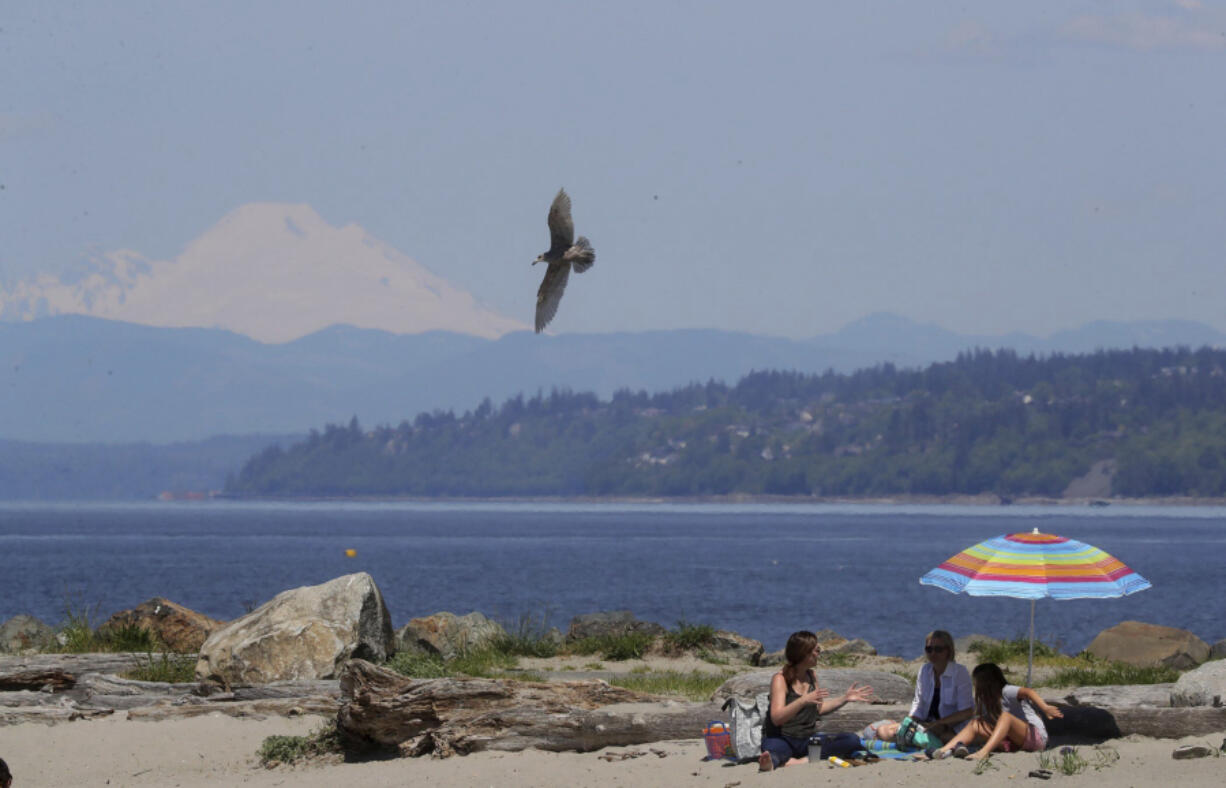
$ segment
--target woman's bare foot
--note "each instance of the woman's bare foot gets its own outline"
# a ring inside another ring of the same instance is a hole
[[[774,763],[770,752],[765,752],[760,753],[758,760],[759,766],[759,771],[765,772],[774,770]]]

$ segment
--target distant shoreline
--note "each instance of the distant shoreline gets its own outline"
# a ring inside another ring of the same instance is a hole
[[[470,503],[692,504],[761,504],[899,506],[933,505],[952,506],[1049,506],[1054,508],[1164,507],[1226,507],[1226,497],[1167,496],[1136,498],[1065,498],[1034,496],[1020,496],[1004,499],[994,494],[968,495],[899,495],[868,497],[783,496],[737,494],[704,496],[492,496],[488,497],[434,496],[257,496],[219,494],[210,499],[243,502],[373,502]]]

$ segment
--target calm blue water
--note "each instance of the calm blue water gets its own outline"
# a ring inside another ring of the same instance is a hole
[[[1035,633],[1043,640],[1077,652],[1102,630],[1129,618],[1188,629],[1211,643],[1226,636],[1226,508],[903,507],[810,505],[500,504],[363,503],[253,504],[209,503],[66,505],[0,503],[0,620],[26,612],[53,624],[62,620],[66,602],[95,611],[99,620],[158,595],[220,619],[234,618],[285,589],[323,582],[349,572],[367,571],[376,579],[398,628],[413,617],[446,610],[461,614],[474,609],[508,622],[528,613],[565,629],[572,615],[601,610],[629,609],[639,617],[670,626],[681,620],[735,630],[778,650],[792,630],[831,628],[846,636],[865,638],[882,653],[915,657],[929,628],[1013,638],[1028,631],[1028,601],[968,597],[917,584],[920,576],[953,554],[990,536],[1033,529],[1079,539],[1112,553],[1152,582],[1153,588],[1122,599],[1038,602]]]

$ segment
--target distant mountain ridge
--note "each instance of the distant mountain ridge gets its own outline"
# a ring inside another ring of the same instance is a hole
[[[363,425],[395,424],[434,409],[468,410],[487,397],[494,401],[556,387],[608,396],[620,388],[657,392],[712,378],[732,384],[753,370],[850,371],[886,362],[907,368],[950,359],[967,349],[1011,347],[1024,354],[1074,353],[1135,346],[1226,346],[1226,333],[1193,322],[1095,323],[1047,338],[965,336],[891,315],[874,315],[851,324],[836,333],[799,341],[709,329],[550,336],[515,331],[495,340],[451,332],[403,334],[335,325],[287,343],[265,344],[229,331],[198,328],[159,328],[67,314],[22,323],[0,323],[0,440],[71,443],[198,440],[218,435],[295,434],[357,416]]]
[[[81,263],[72,274],[61,278],[44,275],[0,289],[0,320],[11,321],[74,314],[163,327],[202,327],[226,329],[265,342],[288,342],[338,323],[404,333],[443,330],[491,339],[528,327],[479,304],[470,294],[353,224],[339,228],[329,225],[310,206],[255,202],[235,209],[193,241],[173,260],[153,261],[130,249],[96,254]]]

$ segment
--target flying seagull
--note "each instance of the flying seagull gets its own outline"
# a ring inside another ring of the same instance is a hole
[[[595,251],[588,239],[582,236],[575,239],[571,210],[571,201],[564,189],[560,189],[550,208],[547,221],[552,242],[549,250],[539,255],[532,263],[543,262],[547,264],[547,271],[538,291],[535,321],[535,332],[540,333],[555,316],[572,268],[578,274],[589,269],[595,262]]]

